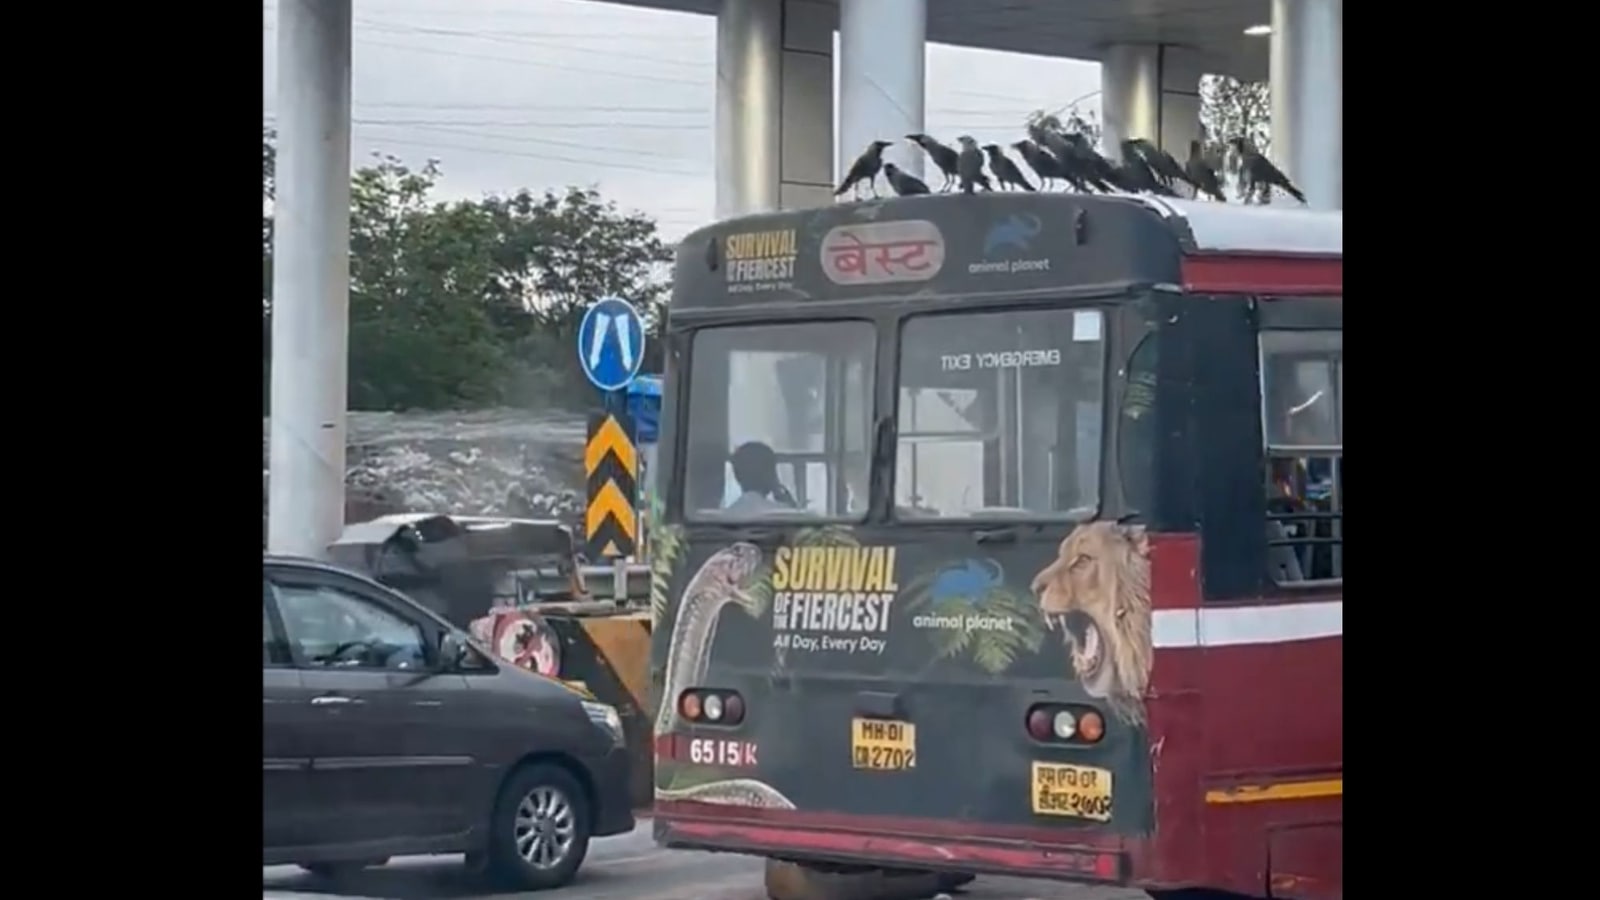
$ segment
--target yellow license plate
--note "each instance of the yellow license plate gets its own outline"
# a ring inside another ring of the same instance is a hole
[[[893,720],[857,718],[852,720],[852,763],[854,768],[872,770],[896,771],[913,769],[916,765],[916,729],[915,724]]]
[[[1064,764],[1033,762],[1032,767],[1032,809],[1035,814],[1081,818],[1104,822],[1110,820],[1112,807],[1112,772],[1102,768]]]

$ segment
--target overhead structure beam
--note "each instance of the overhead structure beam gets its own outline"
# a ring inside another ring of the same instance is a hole
[[[924,176],[923,153],[904,139],[906,135],[925,131],[926,49],[927,0],[839,0],[839,142],[835,173],[837,178],[873,140],[892,141],[883,158],[920,178]]]
[[[1270,84],[1272,143],[1269,154],[1306,196],[1309,207],[1320,209],[1342,209],[1342,0],[1273,0],[1270,52]]]
[[[352,0],[279,0],[277,21],[278,47],[277,147],[272,305],[269,448],[268,549],[273,552],[321,557],[343,530],[347,387],[352,17]]]
[[[827,204],[832,173],[833,71],[833,32],[837,16],[833,8],[818,0],[722,0],[717,17],[715,137],[716,214],[718,218]]]

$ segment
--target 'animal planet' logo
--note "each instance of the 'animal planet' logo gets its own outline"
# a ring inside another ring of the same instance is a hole
[[[1050,258],[1018,258],[1032,250],[1033,241],[1044,229],[1039,217],[1030,213],[1014,213],[993,223],[985,235],[982,260],[968,264],[967,270],[970,275],[993,274],[1013,274],[1025,272],[1046,272],[1050,270]]]
[[[730,293],[751,293],[760,291],[785,290],[792,288],[797,250],[797,233],[793,228],[729,235],[723,240],[724,276]]]
[[[946,247],[942,234],[936,225],[926,220],[900,220],[896,221],[836,226],[827,232],[820,244],[821,263],[825,276],[835,284],[852,286],[930,280],[940,272],[945,259]]]
[[[896,576],[896,548],[889,546],[854,547],[780,547],[775,551],[772,577],[774,646],[781,650],[882,653],[885,648],[892,604],[899,589]]]

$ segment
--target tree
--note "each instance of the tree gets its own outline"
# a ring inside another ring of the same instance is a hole
[[[264,126],[262,146],[263,178],[262,187],[263,209],[262,219],[263,281],[262,304],[263,312],[263,410],[267,408],[269,401],[270,364],[271,352],[271,302],[272,280],[273,228],[272,204],[275,197],[275,130]]]
[[[1047,112],[1043,110],[1036,110],[1027,117],[1026,123],[1028,127],[1038,126],[1048,129],[1083,134],[1091,145],[1098,145],[1102,139],[1103,131],[1095,112],[1080,113],[1075,104],[1057,112]]]
[[[1268,82],[1247,82],[1228,76],[1208,75],[1201,78],[1200,86],[1201,107],[1200,118],[1207,135],[1208,144],[1220,148],[1229,137],[1240,136],[1248,138],[1254,146],[1264,153],[1269,151],[1271,141],[1270,126],[1271,106]]]
[[[1269,84],[1265,81],[1249,82],[1223,75],[1206,75],[1200,81],[1201,110],[1200,117],[1203,130],[1204,151],[1228,182],[1234,186],[1234,193],[1242,198],[1242,190],[1238,184],[1238,157],[1227,145],[1228,138],[1244,137],[1263,154],[1270,154],[1271,134],[1270,122],[1271,108]]]
[[[1270,94],[1267,82],[1247,82],[1228,76],[1208,75],[1201,78],[1200,85],[1202,140],[1204,153],[1232,184],[1237,182],[1237,160],[1226,143],[1229,138],[1243,135],[1264,154],[1270,150]],[[1100,144],[1103,130],[1093,113],[1081,114],[1074,103],[1067,107],[1054,113],[1037,110],[1027,116],[1026,125],[1040,125],[1084,134],[1092,144]]]
[[[503,403],[587,405],[574,349],[578,322],[589,301],[610,294],[629,297],[653,318],[666,291],[664,265],[672,256],[649,216],[622,212],[592,189],[574,187],[537,193],[525,190],[475,201],[440,202],[432,199],[441,171],[436,160],[414,170],[395,157],[382,156],[354,173],[351,190],[349,405],[354,409],[468,408]],[[270,357],[271,199],[273,182],[272,134],[263,132],[264,259],[264,344]]]

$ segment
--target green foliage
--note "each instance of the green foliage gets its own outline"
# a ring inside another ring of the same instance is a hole
[[[648,552],[651,575],[651,612],[653,626],[659,626],[666,614],[669,601],[671,580],[682,549],[683,536],[681,526],[667,524],[664,519],[664,505],[659,495],[652,495],[649,502],[649,515]]]
[[[765,558],[748,579],[741,586],[742,593],[749,599],[745,608],[751,618],[760,619],[771,607],[774,591],[772,583],[773,566]]]
[[[916,579],[907,586],[906,614],[964,618],[972,615],[1010,619],[1010,630],[968,630],[964,628],[925,629],[934,646],[935,659],[952,659],[965,657],[987,674],[998,675],[1008,670],[1020,654],[1038,652],[1042,643],[1044,632],[1036,601],[1028,594],[1001,583],[978,595],[944,597],[934,600],[929,590],[937,573],[930,573]]]
[[[1269,88],[1267,82],[1246,82],[1227,76],[1210,75],[1202,77],[1199,85],[1201,101],[1200,119],[1206,134],[1207,150],[1221,155],[1227,139],[1236,136],[1246,137],[1263,153],[1270,151],[1270,126],[1271,108]]]
[[[804,547],[859,547],[859,542],[849,526],[833,524],[798,529],[793,539],[793,545]]]
[[[628,296],[655,322],[666,291],[666,264],[672,255],[647,215],[622,212],[592,189],[573,187],[536,193],[525,190],[471,201],[440,202],[432,198],[442,170],[434,160],[415,170],[394,157],[382,156],[354,173],[351,186],[349,406],[355,410],[453,409],[502,404],[588,406],[591,394],[580,373],[574,348],[577,327],[587,302],[604,295]],[[272,202],[275,193],[273,133],[263,131],[264,367],[270,357]],[[651,341],[646,352],[659,355],[659,341]],[[646,367],[659,368],[659,359],[646,359]]]
[[[1043,110],[1036,110],[1027,117],[1025,124],[1030,127],[1037,125],[1047,129],[1084,135],[1091,145],[1098,145],[1102,136],[1102,128],[1097,116],[1092,112],[1082,113],[1073,105],[1056,112],[1047,112]]]
[[[1201,78],[1199,85],[1203,151],[1213,166],[1226,175],[1236,175],[1237,161],[1225,143],[1232,137],[1244,136],[1263,153],[1269,153],[1271,104],[1267,82],[1247,82],[1227,76],[1208,75]],[[1102,134],[1100,124],[1094,114],[1080,115],[1075,104],[1053,113],[1037,109],[1026,118],[1025,125],[1038,125],[1082,133],[1094,144],[1099,144]]]

